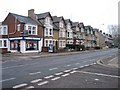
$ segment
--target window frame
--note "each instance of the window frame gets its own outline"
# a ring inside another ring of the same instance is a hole
[[[0,48],[8,48],[8,39],[0,39],[1,43],[0,46],[1,44]],[[6,41],[6,45],[5,47],[4,41]]]
[[[8,26],[6,25],[2,25],[0,26],[1,30],[0,28],[1,32],[0,35],[8,35]],[[6,28],[5,30],[3,29]],[[4,32],[5,32],[5,33],[4,34]]]

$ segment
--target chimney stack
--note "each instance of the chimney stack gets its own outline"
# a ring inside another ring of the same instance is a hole
[[[35,20],[36,18],[36,16],[34,12],[34,9],[30,9],[29,11],[28,9],[28,17],[29,17]]]

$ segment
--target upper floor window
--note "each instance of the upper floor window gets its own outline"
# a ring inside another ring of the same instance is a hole
[[[0,26],[0,35],[7,35],[8,33],[8,31],[7,26]]]
[[[62,29],[64,26],[62,22],[60,22],[59,25]]]
[[[70,33],[68,32],[67,36],[68,34],[68,37],[70,37]]]
[[[36,35],[37,33],[37,27],[35,26],[30,25],[29,27],[28,25],[28,34],[31,35]]]
[[[48,35],[48,28],[46,28],[45,33],[47,37]]]
[[[53,32],[51,28],[49,34],[52,35],[52,31]]]
[[[46,17],[45,22],[47,24],[52,25],[52,21],[50,17]]]
[[[59,34],[60,36],[61,38],[62,36],[62,32],[61,30]]]
[[[20,24],[17,25],[17,30],[20,31]]]
[[[71,29],[71,26],[69,22],[67,25],[67,29]]]

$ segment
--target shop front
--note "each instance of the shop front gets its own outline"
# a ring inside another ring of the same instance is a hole
[[[35,52],[41,52],[42,48],[42,38],[26,37],[23,38],[21,37],[17,38],[11,38],[9,39],[10,47],[9,48],[11,49],[8,49],[12,52],[16,52],[25,53],[29,53],[32,52],[30,53]]]

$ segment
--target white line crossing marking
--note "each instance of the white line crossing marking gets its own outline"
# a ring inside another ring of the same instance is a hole
[[[3,82],[13,80],[17,78],[8,78],[10,79],[1,80],[0,82]]]
[[[100,79],[93,79],[97,81]]]
[[[63,72],[70,72],[72,70],[66,70]]]
[[[96,75],[109,77],[120,78],[120,76],[112,75],[99,73],[88,72],[82,71],[77,71],[77,72],[83,73]]]
[[[73,68],[73,70],[79,69],[77,68]]]
[[[32,73],[29,73],[29,75],[34,75],[42,73],[40,72],[36,72]]]
[[[46,79],[48,79],[53,77],[55,76],[52,75],[44,77]]]
[[[61,76],[65,77],[67,76],[71,74],[68,73]]]
[[[89,66],[89,64],[83,66],[85,66],[85,67]]]
[[[24,84],[20,84],[15,86],[12,87],[14,88],[18,88],[23,87],[28,85],[25,83]]]
[[[48,81],[45,81],[38,84],[40,86],[48,83]]]
[[[54,81],[55,80],[61,79],[59,78],[61,77],[56,77],[52,79],[50,79]]]
[[[50,70],[50,71],[58,69],[59,68],[52,68],[48,70]]]
[[[29,86],[25,89],[29,89],[36,88],[34,86]]]
[[[78,68],[83,68],[85,66],[81,66]]]
[[[73,72],[69,72],[72,74],[78,71],[71,71]]]
[[[42,79],[37,79],[30,82],[32,83],[36,83],[40,81],[42,81]]]
[[[60,75],[64,73],[62,72],[58,73],[54,74],[56,75]]]

